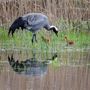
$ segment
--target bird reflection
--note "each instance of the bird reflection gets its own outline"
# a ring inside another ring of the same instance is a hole
[[[8,56],[8,61],[10,65],[14,71],[20,74],[32,75],[35,76],[40,75],[38,76],[44,75],[47,71],[48,64],[52,63],[50,62],[53,61],[57,56],[57,54],[53,55],[52,58],[44,61],[37,60],[35,57],[35,54],[33,54],[33,58],[27,59],[24,61],[15,60],[14,56],[13,58],[13,53],[11,56]]]

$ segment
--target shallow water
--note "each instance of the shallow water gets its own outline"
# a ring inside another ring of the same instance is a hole
[[[8,51],[0,51],[0,90],[89,90],[90,88],[90,50],[79,50],[73,51],[70,49],[62,51],[58,53],[57,52],[57,57],[58,63],[55,64],[55,65],[51,63],[43,63],[43,65],[42,66],[42,62],[46,61],[51,60],[51,59],[54,54],[55,53],[39,52],[26,50],[22,51],[17,50],[17,51],[10,50]],[[8,59],[8,55],[10,58],[13,54],[13,58],[15,61],[19,61],[19,63],[23,61],[25,66],[26,64],[26,62],[24,61],[31,60],[32,60],[32,58],[38,62],[41,62],[39,63],[30,64],[28,67],[30,68],[25,68],[23,72],[19,72],[14,70],[13,67],[9,64]]]

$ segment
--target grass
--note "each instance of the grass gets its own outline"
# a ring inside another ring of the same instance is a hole
[[[57,51],[57,50],[59,51],[60,50],[60,48],[63,48],[66,47],[66,41],[65,41],[64,36],[67,36],[69,40],[73,40],[75,43],[72,47],[76,48],[77,47],[77,48],[86,48],[90,46],[90,32],[86,26],[86,24],[84,24],[84,27],[83,24],[81,24],[82,25],[81,27],[75,27],[76,24],[74,24],[74,26],[73,26],[72,22],[71,24],[68,24],[69,23],[63,20],[57,24],[56,24],[58,27],[59,28],[60,32],[59,32],[58,37],[55,36],[55,34],[53,32],[49,32],[50,38],[51,38],[51,41],[50,44],[47,44],[46,43],[42,41],[41,36],[44,35],[44,37],[47,37],[47,33],[48,31],[43,30],[37,33],[37,39],[38,39],[38,43],[36,43],[33,46],[31,42],[31,38],[32,38],[32,33],[28,31],[26,31],[24,30],[23,32],[22,30],[18,30],[17,32],[15,32],[14,37],[8,37],[7,33],[8,33],[8,30],[2,28],[0,28],[0,47],[1,49],[16,49],[17,48],[17,49],[31,49],[31,48],[36,48],[37,50],[43,50],[43,51],[52,51],[53,52],[53,51]],[[73,27],[75,27],[74,29]],[[66,26],[64,27],[64,26]],[[90,23],[89,23],[90,24]],[[45,36],[46,35],[46,36]]]

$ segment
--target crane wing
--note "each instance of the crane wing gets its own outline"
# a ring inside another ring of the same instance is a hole
[[[44,23],[45,18],[44,17],[40,17],[40,16],[35,15],[31,17],[29,17],[27,18],[28,22],[29,25],[32,26],[37,25],[41,23]]]

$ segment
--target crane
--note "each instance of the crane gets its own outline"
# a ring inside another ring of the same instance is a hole
[[[26,14],[17,18],[11,25],[9,28],[8,35],[9,37],[10,33],[13,37],[13,35],[16,30],[17,29],[21,28],[23,31],[23,29],[31,31],[33,33],[32,40],[32,44],[35,40],[37,42],[36,36],[36,32],[40,30],[42,30],[42,28],[44,28],[48,31],[53,31],[56,35],[57,37],[58,35],[58,28],[56,26],[52,25],[50,25],[49,21],[47,16],[41,13],[29,13],[27,14]]]

